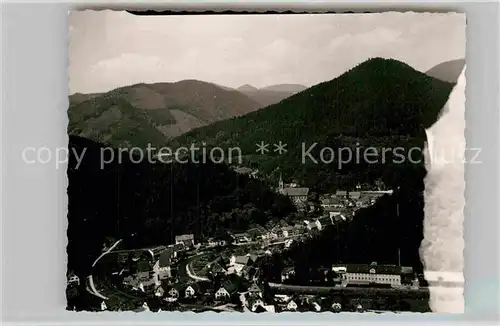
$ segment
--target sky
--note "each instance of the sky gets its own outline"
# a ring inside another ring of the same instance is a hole
[[[286,83],[300,84],[310,86],[334,78],[370,57],[392,58],[403,61],[420,71],[425,71],[440,63],[465,57],[465,14],[397,13],[365,14],[283,15],[221,15],[199,16],[137,16],[121,11],[72,11],[69,16],[69,94],[104,92],[123,86],[139,83],[172,82],[187,79],[196,79],[230,87],[237,87],[247,84],[257,87]]]

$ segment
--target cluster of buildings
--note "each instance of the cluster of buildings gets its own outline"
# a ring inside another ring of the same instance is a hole
[[[176,261],[179,253],[194,247],[205,247],[209,248],[224,247],[231,243],[237,246],[253,243],[261,245],[262,252],[240,256],[233,256],[226,262],[222,259],[211,263],[207,268],[212,273],[227,275],[235,274],[253,280],[258,274],[252,265],[260,254],[271,254],[275,251],[290,247],[293,242],[307,236],[313,231],[321,231],[329,226],[348,221],[353,217],[356,208],[371,204],[379,197],[391,193],[391,191],[338,191],[334,194],[327,194],[320,197],[321,209],[323,213],[316,218],[303,220],[295,225],[290,225],[283,220],[268,229],[261,226],[254,227],[244,232],[232,234],[230,241],[216,238],[210,238],[204,243],[196,244],[193,234],[176,235],[175,243],[166,247],[162,246],[150,249],[152,260],[144,261],[138,261],[136,273],[125,278],[123,282],[135,288],[144,291],[161,285],[163,281],[172,278],[172,266]],[[285,187],[281,178],[278,189],[281,193],[288,195],[296,205],[303,207],[308,204],[308,188],[299,188],[295,183]],[[376,282],[384,282],[397,285],[398,283],[396,274],[379,275],[380,273],[370,274],[355,272],[345,272],[343,282],[365,281],[372,282],[373,275],[377,275]],[[191,292],[191,287],[181,290]],[[219,295],[225,292],[221,287]],[[231,286],[226,291],[230,292]],[[355,268],[351,264],[350,269]]]
[[[292,243],[294,239],[303,235],[307,232],[307,228],[303,224],[299,223],[294,225],[290,225],[284,221],[281,221],[269,229],[267,229],[261,226],[258,226],[241,233],[232,234],[231,236],[233,240],[232,244],[237,245],[243,245],[254,242],[260,242],[263,248],[268,247],[274,244],[282,243],[288,246]]]
[[[161,284],[165,280],[171,279],[173,275],[172,270],[173,265],[179,260],[179,254],[195,246],[194,237],[193,233],[175,236],[175,243],[168,246],[159,246],[145,250],[150,254],[132,258],[135,268],[135,272],[131,274],[128,266],[123,269],[119,274],[124,273],[129,274],[123,278],[123,284],[130,287],[134,290],[140,290],[144,292],[150,291]],[[125,259],[119,257],[119,261],[125,262]],[[126,253],[122,256],[127,257],[131,253]]]
[[[212,298],[214,302],[227,302],[236,298],[244,304],[245,309],[256,312],[263,311],[294,311],[299,309],[317,311],[326,309],[335,311],[340,310],[339,303],[330,304],[326,307],[316,302],[312,302],[306,297],[292,297],[277,295],[271,300],[264,298],[262,286],[258,284],[260,274],[256,264],[259,258],[276,250],[289,247],[293,242],[309,235],[313,231],[321,231],[330,226],[350,221],[358,208],[370,206],[380,197],[392,193],[392,191],[337,191],[336,193],[323,195],[314,203],[309,200],[309,189],[301,187],[293,183],[285,186],[280,175],[277,191],[282,194],[288,196],[299,211],[315,212],[292,226],[282,220],[276,224],[265,227],[255,226],[245,232],[230,234],[230,238],[211,238],[202,243],[196,244],[194,234],[176,235],[174,244],[148,249],[150,259],[137,259],[135,272],[123,278],[123,283],[135,290],[151,293],[168,301],[176,301],[181,298]],[[398,266],[378,265],[374,263],[368,265],[335,265],[323,275],[335,275],[336,283],[340,286],[371,285],[378,284],[396,287],[407,283],[413,272],[411,268]],[[208,248],[225,247],[230,244],[237,246],[252,244],[260,245],[261,250],[255,250],[244,255],[233,255],[227,250],[216,251],[220,257],[209,262],[200,261],[201,267],[205,272],[198,282],[176,282],[173,267],[178,262],[180,254],[192,248]],[[282,283],[294,277],[294,268],[285,268],[282,273]],[[255,171],[239,169],[237,172],[255,177]],[[243,279],[250,287],[242,288],[238,279]],[[204,276],[220,280],[214,283]]]

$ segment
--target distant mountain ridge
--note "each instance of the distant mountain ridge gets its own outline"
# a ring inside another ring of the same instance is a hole
[[[277,85],[272,85],[261,88],[266,90],[273,91],[282,92],[297,93],[307,89],[307,87],[303,85],[297,84],[275,84]]]
[[[260,88],[257,88],[251,85],[246,84],[237,88],[236,90],[244,94],[255,101],[259,103],[264,107],[278,103],[283,100],[291,96],[296,93],[307,89],[307,87],[302,85],[296,84],[282,84],[272,85]]]
[[[252,86],[248,84],[244,84],[246,85],[243,85],[237,88],[236,90],[242,92],[254,91],[258,91],[258,88]]]
[[[457,82],[459,76],[465,64],[465,59],[457,59],[441,63],[433,67],[425,72],[427,75],[441,80],[454,83]]]
[[[141,83],[117,88],[108,92],[87,94],[76,93],[69,96],[70,107],[68,111],[69,121],[68,133],[72,135],[81,136],[96,141],[118,146],[145,146],[149,143],[158,145],[163,144],[170,138],[178,136],[193,129],[221,120],[243,115],[253,111],[279,102],[294,94],[289,92],[270,90],[271,89],[285,89],[294,90],[305,89],[305,86],[292,84],[274,85],[269,86],[264,89],[259,89],[247,84],[235,89],[224,86],[197,80],[183,80],[178,82],[149,84]]]
[[[209,124],[213,122],[245,114],[260,108],[261,104],[235,90],[226,90],[215,84],[194,80],[184,80],[173,83],[137,84],[120,88],[101,94],[74,94],[69,96],[70,106],[68,111],[69,121],[68,132],[72,135],[81,136],[100,142],[108,143],[119,146],[142,146],[150,142],[157,145],[165,143],[166,139],[177,136],[194,128]]]

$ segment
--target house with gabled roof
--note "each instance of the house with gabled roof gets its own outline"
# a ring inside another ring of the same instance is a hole
[[[225,281],[224,281],[216,292],[215,295],[215,299],[218,300],[226,299],[230,298],[230,296],[236,293],[238,288],[236,284],[231,280],[227,280]]]
[[[318,221],[319,220],[315,220],[315,221],[308,222],[307,227],[308,230],[319,229],[317,228],[321,227],[321,225]]]
[[[261,297],[253,295],[250,295],[247,301],[248,303],[249,309],[254,312],[256,312],[256,311],[259,306],[263,307],[265,304]]]
[[[263,295],[263,290],[262,286],[260,286],[255,282],[253,282],[248,289],[248,292],[252,295],[263,298],[262,297]]]
[[[233,244],[247,243],[250,242],[250,238],[248,234],[246,233],[236,233],[230,236],[233,238]]]
[[[163,297],[165,293],[165,291],[161,285],[159,286],[155,289],[155,296],[159,297]]]
[[[245,266],[250,266],[253,262],[252,258],[250,255],[240,256],[235,256],[233,255],[230,260],[230,264],[234,269],[234,270],[237,274],[241,274],[242,270]]]
[[[198,293],[199,295],[200,289],[201,289],[199,284],[197,283],[191,283],[186,287],[184,291],[185,293],[185,297],[188,298],[196,296]]]
[[[157,246],[149,249],[150,252],[154,258],[154,259],[158,259],[159,255],[166,249],[166,246],[160,245],[162,246]]]
[[[275,313],[276,311],[275,306],[273,305],[264,305],[263,308],[267,311],[265,312],[270,312]]]
[[[296,311],[298,307],[298,305],[295,301],[295,300],[292,299],[287,303],[286,308],[287,310],[292,311]]]
[[[317,227],[320,231],[333,224],[332,220],[328,215],[318,218],[315,222]]]
[[[178,244],[183,244],[184,246],[189,248],[194,246],[195,244],[194,239],[194,235],[192,234],[182,234],[184,235],[179,235],[175,236],[175,243]]]
[[[67,282],[68,286],[69,284],[73,284],[80,285],[80,280],[78,276],[72,273],[68,276],[68,280]]]
[[[153,270],[156,277],[156,282],[157,284],[161,282],[161,280],[172,277],[171,271],[171,267],[172,261],[174,254],[174,249],[170,247],[163,250],[159,256],[159,259],[154,263]]]
[[[289,239],[285,240],[285,248],[290,248],[291,244],[292,245],[294,241],[293,239]]]
[[[294,267],[286,267],[288,268],[284,268],[281,274],[282,283],[284,281],[294,277],[295,275],[295,271]]]
[[[357,200],[360,199],[361,195],[361,192],[357,191],[350,191],[348,194],[349,199]]]
[[[153,271],[151,267],[150,262],[146,260],[141,260],[137,262],[137,273],[136,278],[140,281],[146,281],[151,279],[152,277]]]
[[[184,285],[180,283],[176,283],[171,287],[170,288],[168,292],[171,297],[175,298],[179,298],[182,292],[183,293],[184,293],[185,287]]]
[[[335,197],[327,197],[329,198],[325,198],[321,199],[321,206],[323,209],[326,208],[340,208],[344,206],[343,200],[339,198]]]

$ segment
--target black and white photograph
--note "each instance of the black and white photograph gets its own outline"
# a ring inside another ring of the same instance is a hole
[[[464,164],[479,160],[479,150],[464,147],[466,14],[400,12],[316,14],[149,14],[125,11],[87,10],[69,12],[68,204],[66,309],[73,311],[225,312],[266,313],[294,312],[463,313],[463,283]]]

